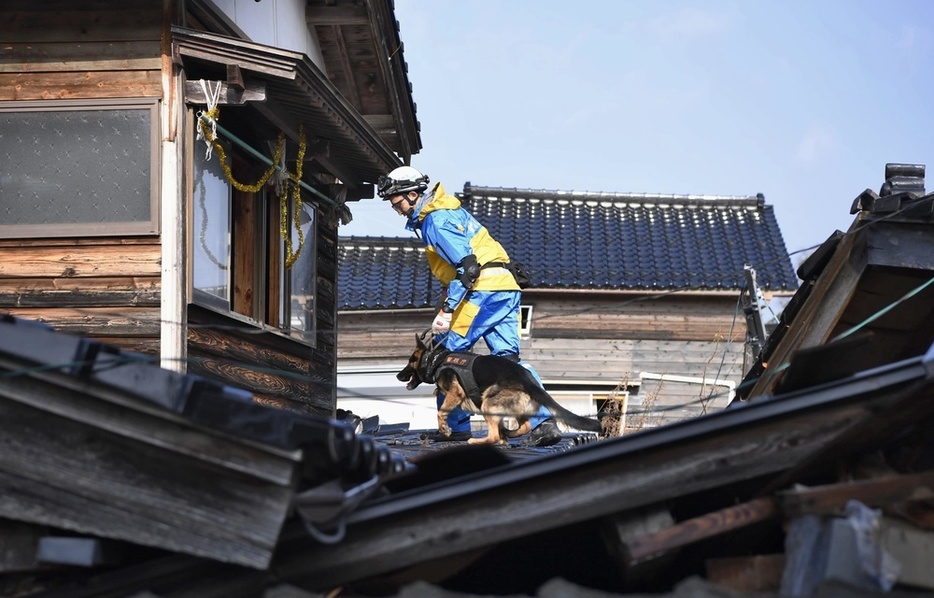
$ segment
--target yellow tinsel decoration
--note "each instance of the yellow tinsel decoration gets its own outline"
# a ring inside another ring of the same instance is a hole
[[[286,173],[291,184],[294,204],[294,225],[298,235],[298,249],[293,252],[292,240],[288,230],[288,190],[280,195],[280,231],[286,246],[285,267],[290,269],[301,253],[304,243],[304,237],[299,220],[300,214],[303,206],[300,186],[306,149],[306,141],[303,124],[300,124],[300,132],[299,147],[296,162],[296,174]],[[199,119],[198,123],[202,136],[211,143],[218,156],[218,160],[228,182],[235,188],[243,192],[256,193],[266,185],[280,164],[285,145],[285,134],[280,132],[277,139],[276,151],[270,167],[257,182],[250,184],[241,183],[233,177],[230,164],[223,147],[217,140],[203,119]],[[204,112],[204,116],[214,121],[218,120],[219,110],[215,108]]]
[[[290,269],[302,251],[304,239],[300,223],[300,214],[303,206],[301,196],[300,182],[302,177],[303,166],[306,149],[306,140],[303,125],[300,123],[299,140],[299,147],[296,162],[296,171],[294,175],[289,172],[289,178],[292,183],[292,193],[294,204],[294,225],[298,235],[298,249],[293,253],[291,236],[288,232],[287,215],[288,208],[287,201],[287,193],[283,193],[280,199],[280,232],[286,242],[286,268]]]
[[[243,192],[256,193],[268,182],[276,170],[284,150],[285,142],[284,133],[280,132],[278,136],[275,156],[270,167],[256,183],[250,184],[241,183],[233,177],[230,164],[223,147],[209,129],[203,119],[199,119],[199,126],[202,134],[206,140],[210,141],[218,155],[218,160],[228,182],[235,188]],[[219,112],[217,108],[204,112],[204,115],[214,121],[218,120]]]

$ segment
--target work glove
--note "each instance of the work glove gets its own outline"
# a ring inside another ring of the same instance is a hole
[[[452,317],[452,313],[442,310],[436,315],[431,326],[432,331],[437,334],[445,333],[450,330]]]

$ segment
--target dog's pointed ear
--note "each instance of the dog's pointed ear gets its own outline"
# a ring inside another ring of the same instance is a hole
[[[417,348],[422,349],[426,348],[425,347],[422,336],[416,332],[415,336],[417,345]]]

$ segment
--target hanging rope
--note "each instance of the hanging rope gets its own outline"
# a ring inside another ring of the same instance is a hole
[[[210,137],[200,126],[197,133],[197,139],[206,142],[205,160],[210,160],[212,156],[213,143],[216,138],[216,121],[218,114],[218,104],[220,91],[223,84],[219,81],[216,88],[212,90],[209,83],[201,78],[200,85],[205,96],[208,108],[206,114],[210,116],[211,120],[211,124]]]

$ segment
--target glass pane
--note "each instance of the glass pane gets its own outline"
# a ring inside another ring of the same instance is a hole
[[[195,153],[193,198],[194,224],[193,234],[194,238],[194,288],[221,299],[229,306],[230,239],[231,197],[230,188],[220,167],[216,152],[208,162],[200,146]]]
[[[289,314],[289,324],[283,323],[283,328],[291,328],[293,336],[302,338],[305,342],[314,343],[315,339],[315,285],[316,269],[315,248],[316,244],[315,233],[316,216],[314,207],[308,204],[303,204],[299,220],[304,240],[303,248],[288,274],[290,282],[289,307],[282,312]],[[293,223],[290,223],[293,250],[297,249],[299,239]]]
[[[82,224],[146,222],[151,221],[151,110],[147,109],[128,109],[0,112],[0,158],[3,164],[0,180],[0,225]]]

